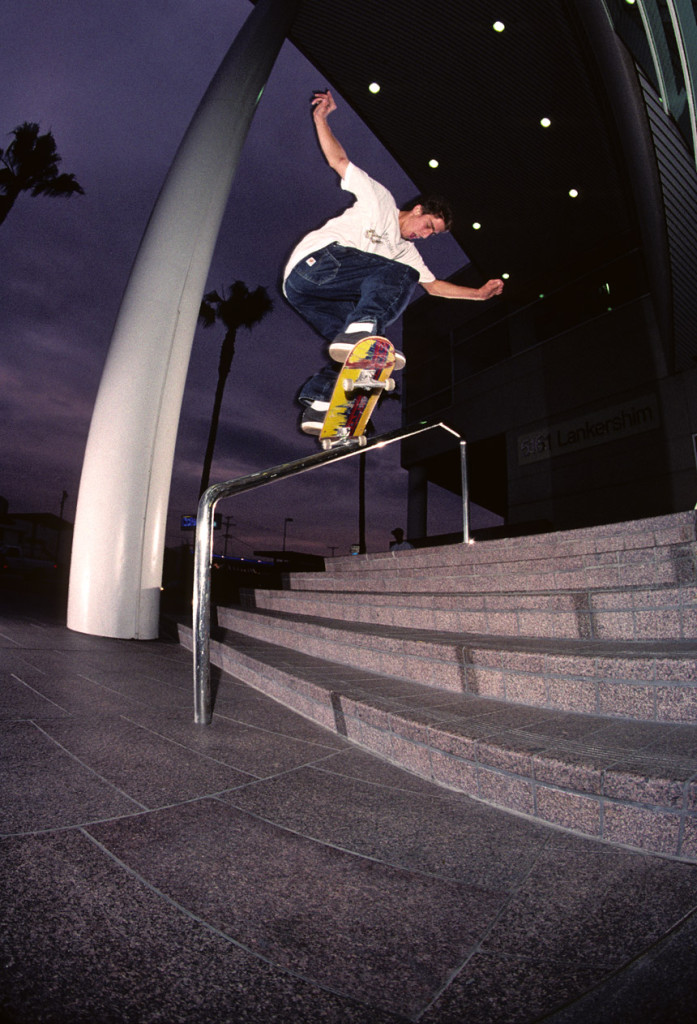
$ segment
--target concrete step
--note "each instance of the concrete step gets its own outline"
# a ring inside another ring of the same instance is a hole
[[[353,668],[416,682],[435,689],[499,699],[526,706],[655,722],[697,722],[697,641],[693,639],[637,641],[581,640],[499,636],[348,622],[298,614],[218,608],[218,626],[274,645]]]
[[[468,545],[451,544],[440,547],[426,547],[403,551],[344,556],[327,560],[328,570],[338,573],[370,571],[376,563],[397,559],[408,560],[411,565],[431,564],[434,557],[454,564],[460,561],[483,563],[492,563],[588,556],[592,555],[609,556],[620,552],[667,548],[692,544],[697,540],[697,510],[693,510],[650,518],[583,528],[477,542]]]
[[[502,636],[533,636],[548,638],[622,640],[675,639],[697,639],[697,586],[668,586],[617,590],[581,590],[564,592],[510,593],[378,592],[290,590],[246,591],[243,604],[263,610],[295,613],[356,623],[365,623],[424,630],[440,630]]]
[[[467,545],[457,545],[327,559],[325,573],[296,574],[291,581],[292,589],[375,591],[433,591],[435,579],[442,592],[513,592],[568,591],[581,589],[697,585],[697,552],[696,511],[647,520],[529,537],[512,538]]]
[[[218,629],[211,640],[212,663],[314,721],[414,773],[488,803],[611,843],[697,862],[697,730],[694,725],[623,721],[603,715],[570,713],[549,708],[518,706],[473,692],[455,692],[313,656],[237,632]],[[181,644],[192,649],[191,627],[179,625]]]
[[[359,592],[382,591],[431,591],[435,579],[444,592],[527,592],[626,587],[697,584],[697,543],[666,549],[648,548],[582,556],[561,556],[557,558],[501,560],[493,562],[482,562],[461,558],[456,561],[436,557],[441,550],[451,554],[453,549],[434,549],[436,553],[429,563],[418,563],[410,551],[396,552],[389,558],[368,555],[363,571],[339,572],[327,559],[327,572],[296,574],[291,579],[291,589],[334,590],[351,589]],[[463,548],[465,555],[473,549]]]

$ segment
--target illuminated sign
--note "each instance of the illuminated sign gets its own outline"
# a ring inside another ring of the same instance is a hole
[[[180,527],[182,531],[192,531],[196,529],[197,521],[197,515],[182,515],[181,520]],[[222,514],[216,512],[213,523],[214,529],[220,529],[222,525]]]

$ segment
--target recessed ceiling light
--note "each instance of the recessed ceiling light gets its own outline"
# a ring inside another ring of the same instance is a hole
[[[505,24],[500,21],[496,21],[492,26],[494,30],[499,33],[503,32],[505,29]]]
[[[378,82],[374,82],[369,85],[369,90],[372,94],[376,94],[380,92],[381,87]]]
[[[575,198],[578,197],[579,193],[577,189],[573,188],[571,189],[570,189],[568,193],[571,198]]]
[[[439,165],[439,161],[436,159],[433,159],[429,160],[429,167],[433,169],[436,169]]]
[[[510,276],[510,274],[506,272],[503,272],[501,276],[503,280],[509,280]]]
[[[478,230],[481,229],[481,225],[482,226],[480,222],[475,222],[471,225],[474,230]]]
[[[540,121],[540,125],[545,128],[551,126],[551,120],[547,117],[543,117]]]

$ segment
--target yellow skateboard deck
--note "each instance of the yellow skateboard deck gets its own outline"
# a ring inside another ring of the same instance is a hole
[[[371,336],[358,342],[349,354],[338,376],[319,438],[323,448],[330,448],[336,444],[363,437],[374,408],[383,391],[392,391],[395,385],[391,377],[395,362],[394,347],[388,339],[378,336]]]

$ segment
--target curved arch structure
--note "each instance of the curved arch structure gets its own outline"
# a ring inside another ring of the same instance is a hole
[[[180,410],[198,312],[214,248],[237,164],[256,107],[299,4],[297,0],[261,0],[247,19],[208,88],[175,156],[143,237],[116,322],[92,418],[81,479],[72,554],[67,625],[73,630],[101,636],[147,639],[157,638],[167,505]]]

